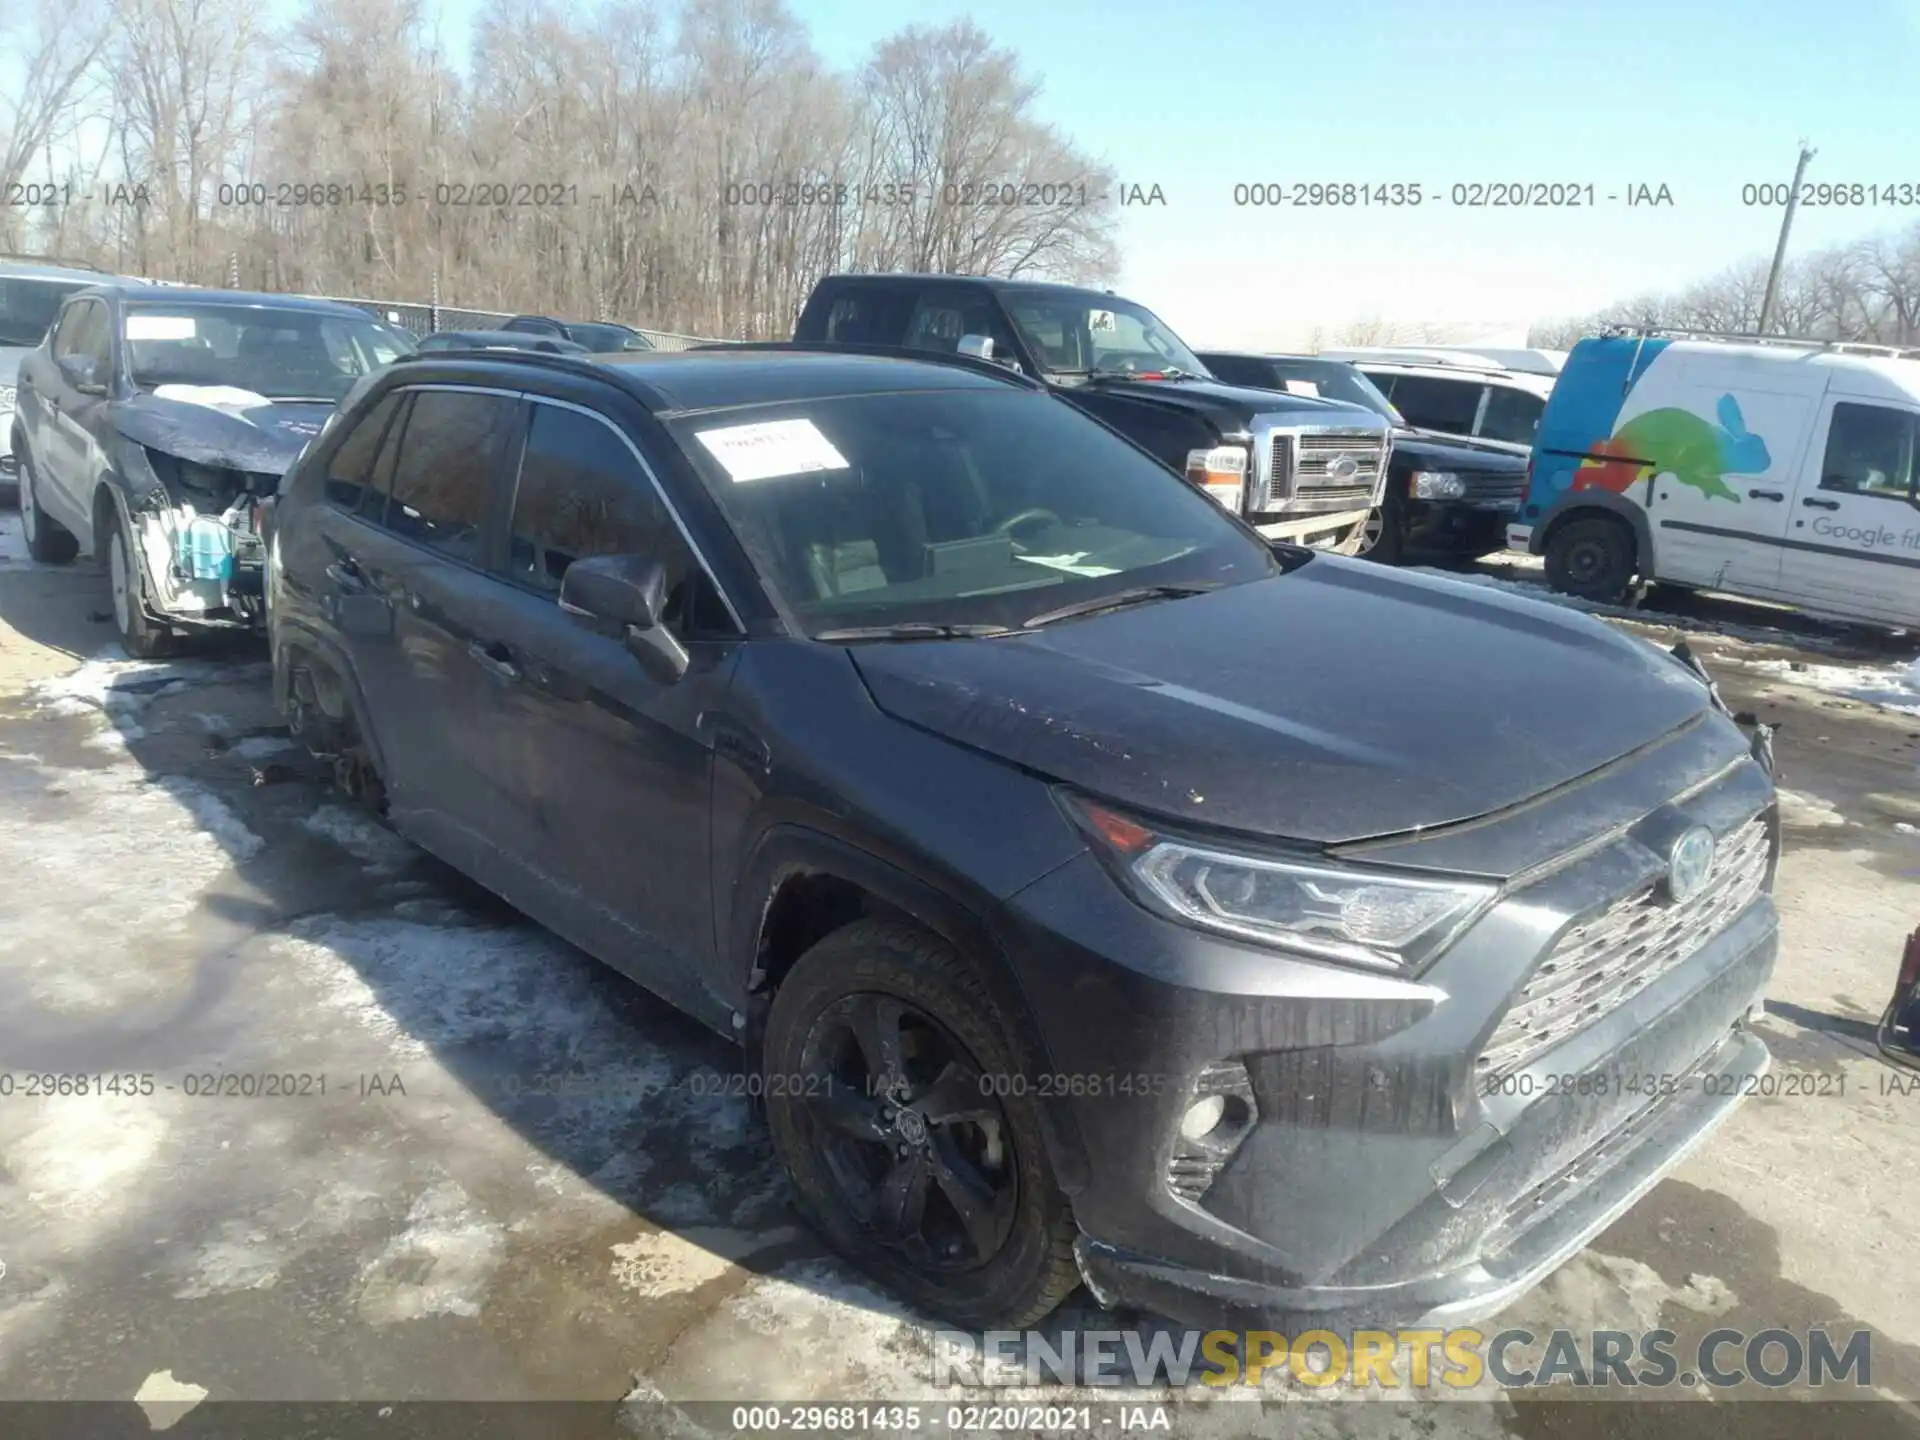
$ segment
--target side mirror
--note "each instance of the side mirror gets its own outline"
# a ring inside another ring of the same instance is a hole
[[[74,389],[83,393],[94,394],[103,394],[106,388],[99,363],[94,357],[82,355],[70,355],[61,358],[58,363],[60,371]]]
[[[1018,373],[1022,368],[1011,355],[996,354],[994,342],[988,335],[969,334],[961,337],[957,345],[957,353],[979,359],[993,361]]]
[[[686,649],[661,623],[667,607],[665,571],[656,559],[636,555],[594,556],[572,562],[564,573],[558,604],[570,617],[602,633],[622,635],[627,646],[651,676],[663,684],[674,684],[686,673],[690,662]]]

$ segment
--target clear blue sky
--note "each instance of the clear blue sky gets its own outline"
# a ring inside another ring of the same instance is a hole
[[[1044,83],[1041,114],[1132,182],[1163,187],[1167,207],[1126,211],[1122,286],[1198,344],[1292,344],[1361,317],[1479,324],[1488,343],[1531,322],[1705,276],[1740,258],[1771,253],[1781,212],[1742,205],[1742,183],[1789,180],[1802,135],[1818,149],[1807,180],[1920,184],[1920,0],[1606,0],[1317,0],[864,0],[789,0],[828,63],[851,69],[879,39],[905,25],[971,17]],[[1419,182],[1429,193],[1472,180],[1594,184],[1598,209],[1466,211],[1443,201],[1403,210],[1239,209],[1232,201],[1236,183],[1314,181]],[[1792,236],[1795,251],[1920,223],[1919,203],[1904,209],[1800,209]],[[1671,207],[1633,209],[1605,197],[1638,184],[1670,187]],[[474,0],[437,0],[448,39],[459,42]]]

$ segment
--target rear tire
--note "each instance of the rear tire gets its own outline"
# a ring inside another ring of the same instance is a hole
[[[129,526],[116,504],[108,510],[112,517],[108,534],[107,566],[112,594],[114,620],[123,647],[131,657],[143,659],[163,658],[177,650],[176,638],[171,631],[153,621],[145,611],[145,588],[142,568],[135,562]]]
[[[18,498],[23,534],[31,558],[40,564],[67,565],[77,556],[79,548],[76,536],[45,515],[39,504],[35,489],[34,467],[22,447],[17,454],[19,479]]]
[[[1625,601],[1635,576],[1638,560],[1635,535],[1625,521],[1603,513],[1573,518],[1557,527],[1545,545],[1545,573],[1552,589],[1597,603],[1617,605]]]
[[[1024,1328],[1053,1311],[1080,1283],[1072,1251],[1077,1229],[1051,1167],[1033,1101],[1027,1094],[997,1095],[992,1078],[1025,1075],[1007,1038],[1009,1031],[973,971],[947,943],[906,923],[868,918],[832,933],[801,957],[779,988],[769,1010],[761,1068],[773,1144],[793,1180],[798,1210],[834,1250],[897,1293],[939,1318],[970,1328]],[[892,1058],[868,1063],[873,1051]]]

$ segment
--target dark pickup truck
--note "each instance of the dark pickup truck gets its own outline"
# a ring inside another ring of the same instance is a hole
[[[1349,550],[1361,545],[1368,516],[1382,498],[1390,431],[1384,419],[1338,403],[1221,383],[1170,328],[1147,309],[1110,292],[1082,287],[955,275],[873,274],[828,276],[818,283],[800,316],[795,343],[876,347],[987,358],[1039,379],[1057,394],[1147,450],[1269,538]]]
[[[1410,426],[1376,386],[1353,363],[1314,356],[1206,352],[1201,357],[1213,374],[1235,384],[1304,394],[1360,406],[1383,417],[1393,427],[1387,486],[1381,504],[1370,519],[1357,552],[1381,563],[1395,564],[1415,556],[1443,556],[1465,561],[1506,547],[1506,524],[1516,514],[1529,471],[1525,458],[1497,445]]]

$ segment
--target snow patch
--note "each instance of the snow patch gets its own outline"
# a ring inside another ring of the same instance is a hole
[[[1785,825],[1806,828],[1844,827],[1850,823],[1830,801],[1782,788],[1775,792],[1780,803],[1782,820]]]
[[[242,759],[251,761],[263,759],[282,752],[298,748],[297,743],[288,737],[278,736],[250,736],[241,740],[232,747],[232,753]]]
[[[418,853],[412,845],[368,815],[337,805],[324,805],[302,820],[303,828],[336,844],[360,861],[370,874],[392,873],[408,864]]]
[[[142,1383],[133,1398],[146,1415],[151,1429],[158,1432],[169,1429],[200,1403],[210,1393],[204,1386],[176,1380],[170,1369],[151,1373]]]
[[[110,1095],[52,1096],[39,1101],[38,1124],[0,1151],[0,1177],[10,1172],[14,1189],[27,1204],[47,1215],[68,1220],[91,1219],[141,1193],[143,1173],[150,1169],[170,1128],[152,1097],[117,1097]],[[0,1204],[0,1213],[12,1209],[10,1204]]]
[[[412,1205],[407,1225],[363,1271],[358,1310],[362,1319],[375,1326],[434,1316],[478,1317],[485,1290],[502,1257],[506,1239],[504,1229],[480,1212],[459,1184],[447,1179],[423,1192]]]
[[[679,1235],[671,1231],[653,1232],[611,1247],[615,1258],[611,1279],[623,1288],[643,1298],[657,1298],[689,1292],[728,1273],[735,1265],[729,1254],[739,1254],[744,1238],[739,1232],[693,1229]]]
[[[1801,663],[1775,659],[1738,661],[1748,669],[1790,683],[1901,714],[1920,717],[1920,659],[1906,665],[1881,666]]]
[[[246,1221],[230,1220],[223,1223],[217,1238],[200,1246],[189,1259],[187,1277],[174,1293],[176,1299],[197,1299],[246,1290],[266,1289],[276,1285],[285,1256],[262,1229]]]

